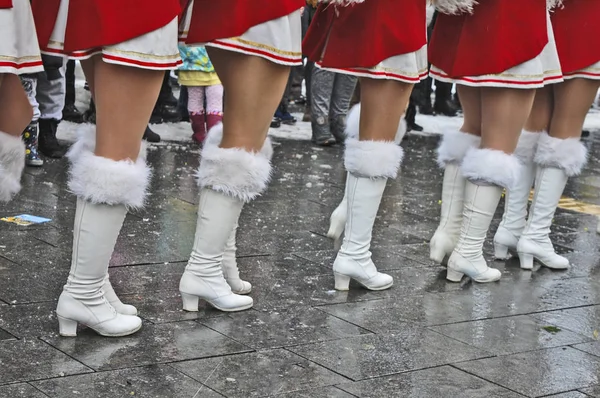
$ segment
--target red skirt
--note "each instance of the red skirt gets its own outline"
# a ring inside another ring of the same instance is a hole
[[[549,42],[546,5],[546,0],[507,1],[503,0],[485,0],[475,6],[473,14],[453,16],[440,14],[436,22],[430,43],[429,52],[430,63],[442,70],[452,78],[498,74],[532,59],[538,56]]]
[[[563,73],[568,74],[587,68],[599,62],[600,62],[600,1],[594,0],[569,0],[565,2],[564,7],[556,10],[551,17],[554,30],[557,47]],[[598,70],[596,74],[600,73]]]
[[[12,2],[12,0],[0,0],[0,9],[6,9],[11,8],[13,7]]]
[[[427,44],[426,27],[426,2],[422,0],[370,0],[353,6],[343,7],[321,4],[313,20],[303,43],[303,52],[312,60],[327,68],[371,68],[392,57],[415,52]]]
[[[290,14],[306,5],[305,0],[270,0],[268,6],[247,0],[195,0],[193,6],[190,27],[185,41],[192,44],[203,43],[219,39],[231,38],[240,36],[251,28],[260,24],[283,17]],[[187,0],[180,0],[184,5]]]
[[[64,49],[66,53],[118,44],[154,31],[166,25],[178,16],[181,10],[178,0],[71,0],[69,4],[67,27],[64,43]],[[60,6],[61,0],[33,0],[32,5],[40,44],[42,49],[46,48],[54,29]]]

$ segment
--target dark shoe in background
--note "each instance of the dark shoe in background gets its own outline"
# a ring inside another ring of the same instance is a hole
[[[190,115],[190,120],[193,133],[192,138],[193,141],[198,144],[203,144],[204,141],[207,135],[206,116],[203,112],[202,114],[194,114]]]
[[[95,104],[93,100],[90,100],[90,104],[88,110],[84,113],[83,117],[85,122],[95,124],[96,122],[96,111]]]
[[[319,146],[330,146],[335,145],[337,141],[331,132],[330,125],[326,123],[322,124],[316,122],[312,122],[312,142]]]
[[[161,141],[161,139],[160,135],[156,133],[151,129],[149,125],[148,125],[144,133],[143,139],[151,143],[157,143]]]
[[[58,159],[62,158],[67,153],[67,148],[59,144],[56,135],[60,121],[53,119],[40,119],[38,123],[39,127],[38,134],[38,151],[47,157]]]
[[[75,103],[76,99],[75,80],[75,61],[67,61],[67,66],[65,76],[65,103],[63,109],[63,120],[75,123],[83,123],[84,119],[83,114],[76,108]]]

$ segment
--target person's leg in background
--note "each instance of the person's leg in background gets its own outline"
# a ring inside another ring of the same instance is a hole
[[[63,116],[63,111],[66,95],[66,86],[65,75],[67,66],[64,62],[61,67],[57,69],[55,75],[51,76],[47,73],[39,74],[37,83],[36,98],[39,105],[40,112],[39,127],[39,144],[38,149],[44,156],[58,159],[63,157],[66,152],[66,148],[60,145],[56,137],[58,126]]]
[[[335,76],[334,83],[329,112],[330,130],[335,139],[338,144],[343,144],[346,137],[346,120],[349,110],[350,102],[358,81],[358,77],[338,73]]]
[[[22,133],[22,137],[26,148],[26,165],[32,167],[41,167],[44,163],[38,152],[38,122],[40,115],[39,106],[36,99],[37,85],[39,73],[34,75],[21,75],[21,82],[22,84],[28,99],[33,109],[33,117],[28,125]]]
[[[313,143],[322,146],[329,146],[336,143],[336,139],[331,132],[330,123],[330,108],[336,75],[336,73],[331,71],[320,68],[315,66],[312,71],[311,84],[311,98],[312,138]]]
[[[174,96],[170,81],[170,71],[164,72],[164,75],[159,96],[151,117],[150,123],[157,124],[165,122],[170,123],[175,123],[181,121],[181,116],[178,111],[178,104],[177,100]]]
[[[290,114],[289,109],[289,104],[291,100],[292,96],[292,77],[291,72],[287,85],[281,101],[274,115],[276,119],[280,120],[281,123],[289,125],[294,125],[297,121],[295,117]]]
[[[453,117],[457,115],[457,110],[452,97],[452,92],[453,84],[437,81],[436,82],[435,98],[434,107],[434,111],[436,114]]]
[[[190,116],[190,120],[193,133],[192,139],[195,143],[202,144],[206,137],[207,132],[206,121],[206,115],[204,103],[205,103],[205,91],[206,87],[202,86],[186,86],[188,94],[187,110]]]
[[[224,90],[221,84],[205,86],[206,109],[207,131],[209,131],[216,125],[222,122],[223,116],[223,98]]]
[[[83,115],[77,108],[75,104],[76,100],[75,77],[75,69],[76,63],[73,59],[66,62],[65,83],[65,101],[62,116],[63,120],[76,123],[83,123]]]

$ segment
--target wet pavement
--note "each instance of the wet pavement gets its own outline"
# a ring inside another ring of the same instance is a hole
[[[238,239],[241,275],[253,284],[254,309],[240,313],[225,314],[202,304],[198,313],[182,312],[177,284],[191,249],[196,218],[197,190],[192,174],[198,165],[198,148],[179,144],[158,145],[148,154],[155,171],[147,209],[129,214],[111,262],[111,281],[124,302],[136,305],[144,321],[143,330],[130,337],[109,339],[83,329],[76,338],[59,338],[54,308],[69,269],[75,199],[66,189],[66,161],[48,161],[42,170],[28,169],[20,197],[0,209],[0,217],[28,214],[50,218],[50,223],[23,227],[0,221],[0,398],[77,397],[283,397],[287,398],[416,397],[516,398],[548,396],[566,398],[600,397],[600,257],[595,215],[558,210],[552,236],[558,250],[575,265],[566,273],[540,269],[522,272],[516,260],[492,263],[504,273],[501,282],[483,285],[464,280],[460,285],[445,282],[445,270],[429,261],[427,243],[438,223],[442,173],[435,165],[434,152],[438,138],[411,135],[404,144],[407,154],[400,179],[388,184],[374,231],[373,253],[377,266],[395,277],[393,289],[373,293],[353,284],[349,292],[335,292],[331,265],[335,254],[333,242],[325,238],[329,216],[343,195],[344,174],[341,148],[316,149],[309,142],[276,139],[275,174],[267,194],[244,208]],[[570,181],[565,196],[590,205],[600,205],[600,133],[585,139],[592,155],[583,176]],[[492,233],[484,248],[490,261]],[[498,210],[492,232],[501,218]]]

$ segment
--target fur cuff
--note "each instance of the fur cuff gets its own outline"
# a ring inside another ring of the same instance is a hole
[[[537,147],[537,144],[542,133],[538,132],[531,132],[523,130],[519,138],[517,146],[513,155],[517,156],[522,163],[527,164],[533,162],[533,158]]]
[[[248,203],[266,190],[271,176],[271,165],[269,159],[260,154],[249,152],[239,148],[221,148],[215,145],[205,145],[202,151],[201,163],[197,173],[198,185],[202,188],[209,188]]]
[[[21,187],[20,183],[21,177],[25,164],[25,155],[26,149],[21,137],[16,137],[0,131],[0,201],[7,202],[20,191]]]
[[[396,178],[404,155],[403,149],[394,142],[386,141],[361,141],[354,139],[349,139],[346,141],[345,158],[345,167],[348,172],[361,177],[376,178]]]
[[[77,140],[70,148],[66,156],[72,162],[80,157],[84,153],[95,151],[96,137],[96,126],[92,124],[81,124],[77,131]],[[145,161],[147,157],[147,145],[145,141],[142,141],[141,145],[141,149],[138,157]]]
[[[348,114],[347,118],[346,133],[347,138],[354,139],[359,139],[360,122],[361,104],[359,103],[352,108]],[[407,125],[406,121],[404,117],[402,117],[396,133],[395,140],[394,140],[399,146],[407,132]]]
[[[459,131],[450,130],[444,133],[440,144],[437,150],[437,163],[441,168],[445,168],[450,163],[458,163],[462,162],[466,154],[469,149],[479,147],[481,141],[481,137]]]
[[[71,192],[83,199],[95,204],[124,205],[131,209],[141,208],[144,204],[151,175],[151,170],[146,163],[143,150],[135,163],[130,160],[118,161],[93,155],[93,150],[95,146],[95,133],[94,136],[87,135],[76,142],[69,151],[68,156],[71,163],[70,177],[68,185]]]
[[[452,15],[457,15],[461,14],[466,13],[472,14],[473,8],[479,1],[473,0],[433,0],[433,3],[438,11],[445,14]]]
[[[210,146],[217,147],[221,144],[222,139],[223,135],[223,124],[219,123],[210,129],[204,143],[204,147]],[[271,141],[269,137],[267,137],[261,149],[260,154],[270,161],[273,155],[273,149]]]
[[[342,6],[348,6],[360,3],[362,3],[366,0],[319,0],[320,3],[331,4]]]
[[[555,138],[550,136],[546,133],[541,133],[537,149],[534,160],[539,166],[557,168],[562,169],[570,177],[579,175],[587,161],[587,157],[588,153],[586,148],[580,140],[575,138],[561,139]]]
[[[481,181],[503,187],[509,190],[513,188],[515,184],[521,176],[521,163],[516,156],[507,154],[501,151],[489,149],[478,149],[472,148],[467,153],[461,166],[462,172],[464,177],[474,182]]]

